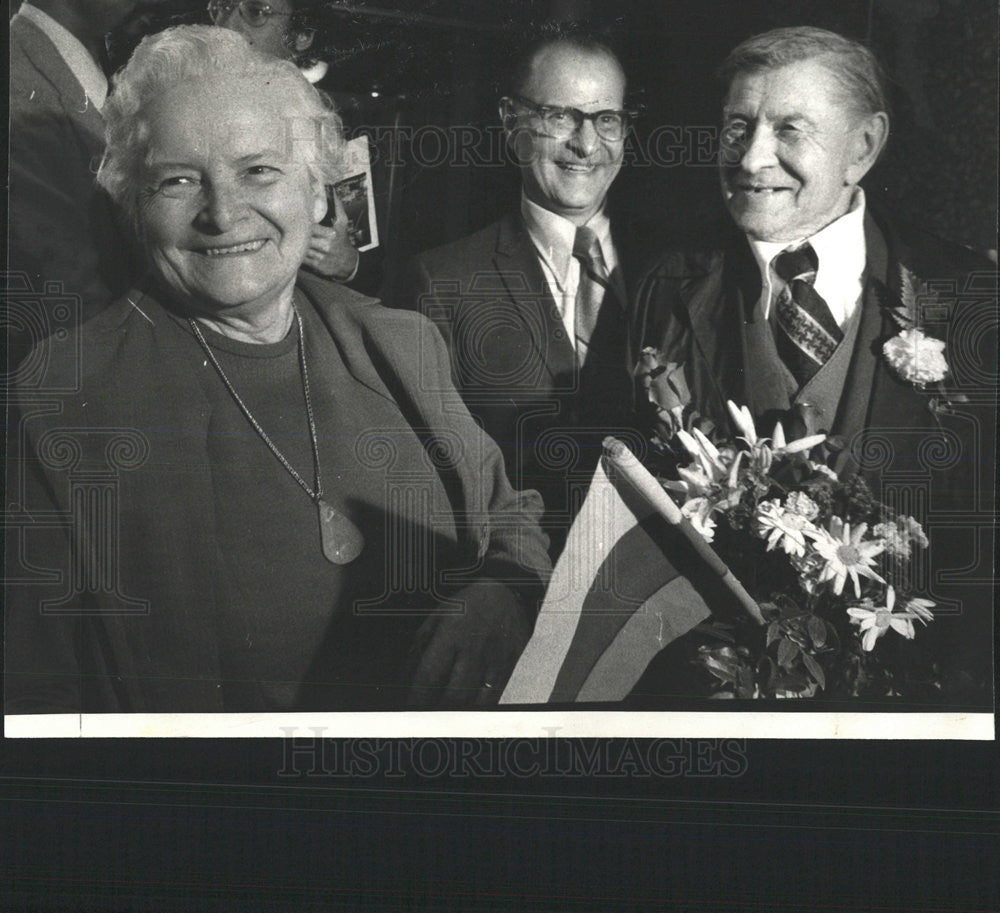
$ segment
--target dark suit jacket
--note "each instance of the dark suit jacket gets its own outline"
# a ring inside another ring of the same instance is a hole
[[[541,490],[546,506],[546,526],[552,540],[552,555],[558,555],[573,516],[591,478],[606,434],[615,433],[641,448],[643,441],[634,431],[631,370],[638,356],[627,308],[603,307],[593,339],[608,339],[614,331],[628,335],[627,348],[595,370],[578,371],[574,353],[528,232],[519,213],[512,213],[475,234],[415,257],[396,304],[419,310],[436,322],[449,346],[456,384],[471,412],[502,448],[513,484]],[[612,218],[612,231],[625,286],[631,298],[633,279],[639,276],[643,251],[650,240],[624,220]]]
[[[154,298],[134,289],[76,332],[78,344],[59,351],[83,353],[83,368],[76,391],[40,404],[24,391],[15,391],[7,491],[11,505],[7,534],[5,693],[7,712],[215,712],[223,710],[216,624],[225,586],[216,534],[208,430],[212,412],[197,375],[207,367],[202,351]],[[496,446],[476,427],[451,384],[447,354],[437,330],[419,315],[387,309],[338,285],[301,272],[298,287],[319,313],[355,382],[385,398],[397,414],[396,428],[372,428],[372,440],[356,442],[357,470],[385,474],[384,514],[415,515],[413,541],[424,544],[416,560],[427,561],[434,593],[422,595],[427,607],[475,579],[500,580],[537,601],[548,575],[547,543],[538,525],[542,507],[537,493],[512,491]],[[376,701],[381,675],[399,675],[409,642],[400,637],[420,616],[382,609],[370,624],[358,622],[344,606],[339,616],[360,645],[355,654],[340,657],[345,665],[375,654],[382,664],[355,673]],[[420,465],[397,465],[394,434],[409,437],[413,428],[427,456]],[[397,566],[373,575],[367,590],[374,597],[415,575]],[[383,700],[401,702],[402,691],[382,688]],[[350,386],[341,391],[345,410],[353,403]],[[444,491],[446,504],[424,493]]]
[[[870,484],[876,497],[923,521],[931,539],[932,567],[925,568],[921,588],[939,604],[938,619],[929,638],[948,643],[956,652],[948,659],[989,681],[991,628],[996,408],[996,273],[994,264],[968,250],[918,232],[901,233],[888,218],[871,215],[865,220],[868,254],[858,338],[831,433],[842,437],[845,447],[833,463],[842,478],[859,471]],[[747,405],[759,419],[769,365],[747,370],[744,328],[762,291],[759,271],[744,235],[727,226],[715,246],[670,251],[644,276],[636,304],[644,344],[660,348],[668,359],[683,364],[694,407],[725,427],[729,422],[725,400]],[[939,292],[936,303],[925,308],[922,324],[928,334],[946,341],[945,355],[951,369],[946,388],[969,398],[948,414],[934,414],[929,407],[932,395],[897,377],[886,363],[881,346],[900,330],[887,311],[900,303],[901,265]],[[769,433],[774,424],[763,424],[762,433]]]
[[[116,224],[111,202],[93,181],[104,148],[102,115],[92,104],[48,37],[30,21],[15,15],[10,28],[10,116],[9,271],[22,274],[11,277],[13,331],[25,328],[11,337],[14,358],[24,353],[39,337],[89,318],[127,289],[130,266],[129,251]],[[68,312],[30,293],[42,293],[47,282],[58,284],[56,295],[73,296]]]

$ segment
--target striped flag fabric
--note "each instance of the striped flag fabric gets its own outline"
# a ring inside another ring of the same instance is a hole
[[[626,697],[657,652],[711,615],[705,596],[712,596],[699,559],[683,537],[624,479],[606,457],[599,462],[590,487],[558,561],[532,635],[500,699],[500,704],[525,704],[620,701]]]

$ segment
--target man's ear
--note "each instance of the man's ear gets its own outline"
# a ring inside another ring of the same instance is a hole
[[[516,114],[514,113],[511,99],[507,97],[500,98],[498,111],[502,125],[508,137],[513,130],[516,123]]]
[[[886,144],[889,132],[889,118],[885,112],[877,112],[864,117],[855,128],[855,140],[854,159],[849,166],[845,178],[845,183],[857,184],[875,164]]]

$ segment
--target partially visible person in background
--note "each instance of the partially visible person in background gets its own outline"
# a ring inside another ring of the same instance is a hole
[[[301,67],[313,62],[308,53],[313,46],[317,30],[315,22],[318,3],[314,0],[210,0],[207,9],[213,24],[240,32],[256,50],[279,58],[291,60]],[[335,192],[328,194],[334,213],[328,225],[318,223],[314,228],[304,264],[321,275],[367,290],[371,284],[363,273],[361,256],[351,243],[347,215]]]
[[[109,86],[102,68],[105,35],[128,17],[139,5],[139,0],[34,0],[24,3],[10,22],[10,104],[9,279],[11,291],[43,293],[50,286],[49,302],[62,294],[82,302],[82,309],[70,309],[79,321],[88,319],[126,290],[131,276],[127,246],[115,220],[113,206],[93,178],[104,147],[102,111]],[[19,305],[7,311],[8,363],[12,366],[41,338],[57,329],[45,299],[19,296]],[[30,288],[14,288],[26,278]],[[69,329],[66,320],[60,320],[59,329]]]
[[[315,27],[308,24],[309,8],[315,6],[314,0],[210,0],[208,7],[209,16],[214,24],[240,32],[259,51],[284,59],[290,59],[298,63],[312,46],[315,36]]]

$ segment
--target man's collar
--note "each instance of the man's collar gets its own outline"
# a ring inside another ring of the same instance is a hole
[[[859,185],[854,191],[848,211],[812,236],[794,241],[770,242],[746,237],[760,272],[764,292],[770,298],[772,286],[772,278],[769,268],[772,261],[780,252],[808,241],[816,253],[818,260],[817,284],[825,266],[829,269],[834,263],[837,271],[843,275],[860,276],[865,266],[866,251],[864,226],[866,206],[864,191]]]
[[[529,199],[522,191],[521,202],[521,213],[530,236],[539,254],[547,263],[561,285],[565,287],[567,275],[572,261],[572,255],[577,226],[569,220],[540,206]],[[610,221],[602,207],[586,224],[595,232],[607,261],[611,247]]]
[[[838,271],[847,274],[860,276],[865,267],[865,242],[864,221],[866,205],[863,188],[856,187],[849,211],[809,239],[817,255],[822,271],[824,263],[828,264],[835,263]]]
[[[101,112],[107,95],[108,87],[107,78],[85,47],[71,32],[45,12],[25,1],[16,14],[26,19],[42,31],[52,43],[94,106]]]

